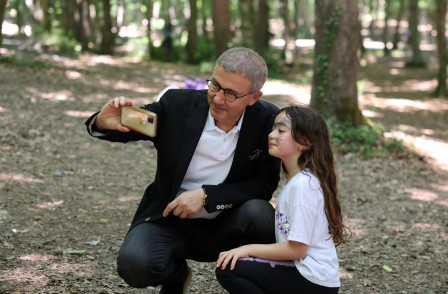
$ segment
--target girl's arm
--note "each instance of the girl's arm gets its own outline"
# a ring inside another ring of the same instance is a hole
[[[283,242],[270,244],[255,244],[245,245],[225,252],[221,252],[217,261],[217,267],[225,268],[230,261],[231,265],[230,269],[233,270],[235,266],[236,262],[239,258],[255,257],[272,260],[290,260],[299,259],[304,257],[308,248],[306,244],[294,241]]]

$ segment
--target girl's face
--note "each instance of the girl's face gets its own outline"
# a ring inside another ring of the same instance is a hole
[[[291,129],[291,123],[290,119],[286,116],[285,112],[281,112],[276,116],[273,128],[271,132],[268,136],[269,142],[269,154],[280,159],[284,162],[287,162],[291,160],[297,161],[301,154],[304,147],[295,141],[292,136]]]

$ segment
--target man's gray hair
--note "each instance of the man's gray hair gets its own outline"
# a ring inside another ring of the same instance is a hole
[[[266,81],[268,75],[268,71],[267,66],[264,60],[258,53],[253,50],[249,48],[241,47],[236,47],[228,50],[221,54],[216,61],[215,66],[218,64],[223,67],[224,71],[235,73],[250,80],[251,85],[249,91],[253,92],[261,90],[261,89]]]

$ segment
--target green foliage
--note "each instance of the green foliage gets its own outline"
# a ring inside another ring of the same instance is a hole
[[[284,72],[282,68],[281,62],[283,53],[282,50],[273,48],[269,48],[260,53],[260,54],[264,59],[268,68],[269,72],[269,78],[276,79],[283,79],[284,77]]]
[[[335,38],[337,29],[339,25],[339,18],[341,11],[340,7],[336,5],[335,9],[329,19],[327,20],[326,25],[327,26],[326,33],[326,40],[325,38],[326,49],[329,50],[332,46],[334,38]]]
[[[370,125],[363,125],[356,127],[354,127],[348,123],[337,123],[332,119],[327,120],[331,133],[331,139],[335,146],[343,152],[346,153],[358,153],[367,156],[376,156],[384,154],[396,152],[404,149],[404,145],[399,141],[395,139],[387,139],[383,137],[382,132],[383,126],[374,124],[370,121]]]
[[[127,54],[133,57],[138,58],[144,58],[147,54],[148,48],[147,50],[148,43],[148,39],[147,37],[143,37],[141,38],[130,38],[122,45],[129,46],[130,49],[131,47],[131,52]]]
[[[19,55],[21,56],[15,55],[17,56],[0,56],[0,62],[8,63],[23,67],[47,68],[52,67],[51,65],[40,60],[36,60],[33,56],[29,55]]]
[[[165,62],[175,62],[179,61],[180,58],[179,51],[183,50],[183,48],[179,48],[173,45],[172,49],[170,50],[162,46],[158,47],[154,47],[153,49],[151,58],[154,60],[157,60]]]
[[[199,64],[199,70],[201,73],[210,74],[212,73],[214,69],[215,63],[213,62],[204,61]]]
[[[42,43],[49,51],[57,53],[62,55],[75,57],[80,47],[78,43],[75,39],[71,38],[60,28],[54,28],[51,32],[47,32],[39,25],[33,26],[34,35],[35,39]]]
[[[201,36],[198,39],[198,46],[196,54],[196,60],[205,61],[213,61],[217,58],[216,53],[214,46],[215,45],[210,44],[208,40],[205,37]]]
[[[318,55],[316,59],[317,68],[316,72],[317,80],[319,81],[317,84],[317,99],[319,103],[317,104],[322,105],[326,103],[326,89],[328,82],[327,73],[328,75],[328,59],[329,59],[327,54],[323,55]]]
[[[298,82],[303,85],[308,85],[312,83],[313,72],[312,69],[310,69],[305,71],[302,77]]]

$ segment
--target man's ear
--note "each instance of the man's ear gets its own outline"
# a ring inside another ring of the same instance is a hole
[[[259,92],[255,92],[252,96],[250,101],[248,105],[251,106],[257,101],[260,99],[263,94],[263,92],[261,91],[257,91]]]

